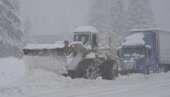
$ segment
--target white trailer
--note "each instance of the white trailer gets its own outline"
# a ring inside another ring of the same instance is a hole
[[[158,51],[159,57],[159,64],[163,66],[164,67],[166,67],[166,69],[170,69],[170,32],[161,30],[159,30],[158,33],[158,40],[159,46],[158,44],[159,48],[158,50],[160,51]]]

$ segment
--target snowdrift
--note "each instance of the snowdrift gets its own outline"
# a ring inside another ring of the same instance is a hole
[[[95,80],[79,79],[72,79],[69,77],[64,77],[60,75],[55,72],[48,71],[43,69],[38,69],[31,73],[33,74],[25,74],[25,69],[28,69],[27,68],[22,60],[11,57],[10,58],[6,58],[0,59],[0,97],[21,97],[35,95],[48,92],[55,91],[63,90],[64,92],[59,94],[66,95],[68,93],[64,91],[69,91],[71,90],[75,92],[74,89],[76,89],[81,91],[82,88],[87,88],[87,93],[92,92],[97,90],[95,89],[100,89],[97,91],[102,91],[108,88],[111,90],[111,94],[119,89],[122,91],[130,89],[128,88],[141,89],[145,87],[143,85],[147,86],[154,83],[161,83],[164,87],[165,84],[168,91],[170,87],[168,87],[170,80],[170,72],[166,73],[159,73],[148,75],[138,74],[134,74],[126,76],[120,76],[114,80],[113,81],[103,80],[100,77]],[[94,89],[89,91],[88,88],[92,89]],[[154,89],[154,85],[158,84],[154,84],[153,87]],[[60,96],[56,96],[54,97],[58,97]],[[161,90],[158,89],[160,92]],[[136,89],[134,92],[137,91]],[[160,97],[162,96],[157,96]]]

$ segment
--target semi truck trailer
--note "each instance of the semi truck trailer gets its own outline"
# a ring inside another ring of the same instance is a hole
[[[146,74],[155,73],[161,71],[165,71],[166,73],[169,69],[170,71],[170,32],[168,31],[157,29],[135,29],[137,30],[133,30],[129,31],[129,32],[124,39],[121,46],[118,48],[117,53],[119,61],[118,64],[120,74],[137,73],[141,73]]]

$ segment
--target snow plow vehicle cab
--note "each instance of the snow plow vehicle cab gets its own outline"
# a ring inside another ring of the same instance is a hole
[[[67,56],[66,57],[67,61],[67,65],[68,75],[72,77],[73,78],[79,77],[83,77],[92,79],[95,78],[96,74],[96,61],[96,52],[98,47],[97,43],[98,41],[97,32],[96,28],[89,26],[81,26],[77,28],[76,28],[73,33],[73,42],[70,43],[69,48],[70,51],[68,52],[72,52]]]
[[[88,26],[82,26],[77,28],[76,28],[73,33],[74,34],[73,41],[69,46],[71,46],[68,48],[70,48],[73,54],[70,54],[67,58],[68,62],[67,60],[68,66],[67,64],[68,75],[72,77],[73,78],[81,77],[89,79],[95,79],[98,75],[102,76],[102,78],[107,79],[113,79],[118,76],[117,73],[117,69],[115,68],[116,64],[114,60],[111,59],[111,55],[109,59],[106,58],[106,52],[100,51],[98,47],[98,35],[97,31],[94,27]]]
[[[76,28],[73,33],[74,35],[73,39],[73,43],[76,44],[76,42],[80,42],[87,48],[85,49],[92,50],[97,49],[97,45],[98,47],[97,43],[98,41],[96,40],[98,40],[97,36],[98,30],[97,32],[96,28],[89,26],[83,26]]]

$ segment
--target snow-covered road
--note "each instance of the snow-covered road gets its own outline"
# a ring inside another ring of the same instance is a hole
[[[141,80],[132,80],[132,82],[123,82],[121,78],[121,81],[120,79],[115,81],[106,83],[105,84],[88,86],[81,87],[67,88],[60,89],[49,91],[48,91],[41,93],[33,94],[26,97],[170,97],[170,77],[163,77],[166,79],[156,78],[155,79],[156,74],[155,76],[148,76],[140,78]],[[141,76],[140,74],[139,76]],[[128,79],[127,81],[129,81]]]
[[[170,72],[166,73],[159,73],[147,75],[139,74],[133,74],[126,76],[120,76],[114,80],[109,81],[107,80],[103,80],[100,78],[95,79],[97,80],[76,79],[72,79],[69,77],[65,77],[61,76],[56,73],[48,71],[38,69],[33,72],[28,74],[24,71],[25,69],[25,65],[22,60],[14,58],[8,58],[4,59],[0,59],[0,97],[170,97]]]

